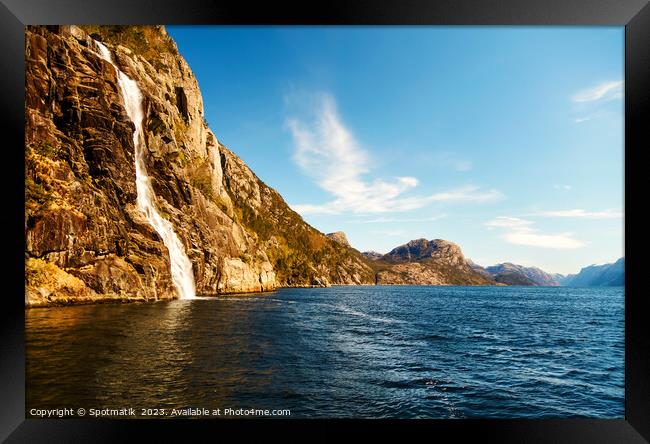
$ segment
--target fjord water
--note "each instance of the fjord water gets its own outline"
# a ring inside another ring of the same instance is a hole
[[[291,417],[453,418],[474,417],[536,418],[567,417],[621,418],[624,414],[624,288],[512,287],[400,287],[364,286],[315,289],[283,289],[273,293],[140,304],[102,305],[33,309],[26,311],[27,411],[31,408],[202,408],[291,409]]]

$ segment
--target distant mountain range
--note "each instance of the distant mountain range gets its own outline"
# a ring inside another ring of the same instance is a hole
[[[483,267],[464,257],[459,246],[451,242],[439,239],[429,241],[425,239],[417,239],[395,248],[385,255],[374,251],[369,251],[361,253],[376,264],[376,284],[429,285],[494,285],[529,286],[624,286],[624,257],[612,264],[594,265],[584,268],[577,274],[566,275],[549,273],[537,267],[527,267],[509,262]]]
[[[624,269],[625,263],[625,258],[620,258],[615,263],[599,265],[592,265],[582,268],[578,274],[571,274],[566,276],[556,275],[555,278],[562,286],[581,287],[623,286],[625,282],[625,273]]]
[[[559,286],[560,284],[552,275],[536,267],[526,267],[508,262],[499,264],[484,268],[497,282],[509,285],[547,286]]]

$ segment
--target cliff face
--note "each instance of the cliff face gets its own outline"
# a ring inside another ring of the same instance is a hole
[[[57,26],[26,28],[26,129],[25,148],[26,170],[25,207],[26,305],[38,305],[110,299],[139,300],[171,299],[178,296],[172,284],[167,247],[138,208],[133,136],[134,125],[128,116],[120,92],[115,67],[98,56],[93,39],[105,44],[118,68],[138,84],[143,96],[145,161],[159,214],[171,223],[192,264],[197,294],[263,291],[285,286],[373,283],[375,274],[362,255],[315,230],[287,206],[279,194],[261,181],[235,154],[220,144],[204,120],[202,99],[196,79],[163,27],[91,27]]]
[[[425,239],[416,239],[398,247],[374,261],[378,268],[376,283],[380,285],[496,285],[490,277],[475,271],[465,258],[459,246],[451,242],[439,239],[429,241]]]

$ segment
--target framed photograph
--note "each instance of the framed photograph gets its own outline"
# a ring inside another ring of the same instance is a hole
[[[382,433],[405,429],[442,437],[513,442],[649,442],[650,434],[649,335],[640,281],[644,237],[628,222],[642,219],[633,204],[645,201],[642,153],[646,149],[650,69],[650,8],[646,1],[506,2],[333,2],[317,8],[163,1],[157,3],[6,1],[0,8],[6,160],[4,217],[8,253],[25,260],[6,260],[7,290],[2,353],[3,414],[0,438],[13,442],[127,442],[142,432],[148,440],[187,439],[190,433],[313,432],[341,427]]]

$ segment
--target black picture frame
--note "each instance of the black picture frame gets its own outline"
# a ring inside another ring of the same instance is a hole
[[[3,170],[0,176],[4,204],[0,214],[4,243],[4,276],[3,314],[0,356],[0,392],[3,399],[0,416],[0,438],[9,442],[128,442],[136,433],[139,440],[173,441],[174,434],[184,437],[183,441],[194,440],[192,432],[205,432],[211,440],[222,438],[224,432],[237,432],[240,437],[253,431],[276,431],[296,439],[296,432],[334,433],[340,426],[380,434],[396,428],[434,438],[453,437],[454,441],[472,439],[500,442],[635,443],[650,442],[650,330],[641,287],[643,253],[647,246],[647,237],[633,226],[633,221],[642,220],[643,186],[647,181],[642,157],[648,146],[648,110],[650,102],[650,8],[647,0],[473,0],[329,1],[316,4],[279,4],[272,2],[256,5],[244,2],[187,0],[130,1],[124,0],[0,0],[0,62]],[[216,421],[212,420],[120,420],[61,419],[55,420],[25,419],[25,377],[24,300],[18,296],[24,289],[22,256],[24,252],[24,147],[24,26],[30,24],[206,24],[469,25],[608,25],[625,26],[625,242],[626,269],[625,314],[626,321],[625,380],[625,420],[576,419],[558,420],[394,420],[387,421],[255,420]]]

